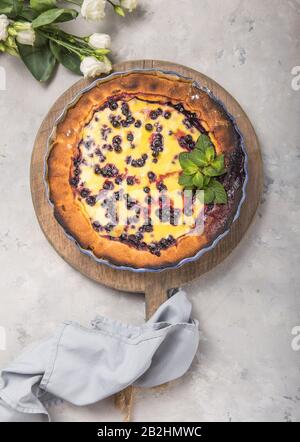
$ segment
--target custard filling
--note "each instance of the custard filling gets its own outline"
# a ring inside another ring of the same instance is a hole
[[[174,245],[179,238],[195,231],[201,223],[204,205],[191,192],[183,194],[182,186],[177,181],[182,170],[178,158],[180,152],[192,150],[200,134],[207,132],[194,114],[186,111],[181,104],[175,106],[170,103],[149,102],[133,96],[123,96],[110,99],[94,113],[92,119],[83,129],[81,139],[71,172],[70,180],[77,203],[99,235],[124,242],[139,249],[146,249],[159,256],[161,250]]]

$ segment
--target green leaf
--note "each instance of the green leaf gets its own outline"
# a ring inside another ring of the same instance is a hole
[[[69,21],[77,17],[78,13],[76,10],[72,9],[65,9],[55,8],[46,11],[40,14],[32,23],[33,28],[37,28],[53,23],[59,23]]]
[[[57,4],[56,0],[30,0],[30,7],[34,10],[40,13],[47,11],[47,10],[55,8]]]
[[[204,167],[208,165],[208,163],[204,152],[200,150],[196,149],[194,149],[189,155],[189,159],[198,166],[200,167]]]
[[[227,194],[225,190],[223,185],[218,181],[216,179],[212,179],[208,188],[213,190],[215,194],[215,197],[214,202],[218,204],[226,204],[227,202]]]
[[[205,153],[205,157],[206,157],[208,163],[212,162],[215,158],[215,150],[213,146],[213,145],[206,147]]]
[[[119,15],[123,17],[125,16],[125,13],[122,7],[118,5],[114,5],[114,11]]]
[[[209,137],[210,136],[204,135],[206,134],[201,134],[198,139],[196,143],[196,149],[201,150],[204,152],[205,152],[208,147],[212,146],[212,143]]]
[[[211,162],[211,166],[218,171],[222,171],[224,168],[224,155],[222,154],[220,155],[219,155]]]
[[[17,17],[22,10],[22,9],[24,5],[24,1],[22,0],[1,0],[0,3],[0,14],[4,14],[8,16],[9,18],[13,18]]]
[[[79,56],[73,52],[72,52],[65,48],[52,41],[50,41],[50,48],[57,61],[63,65],[65,67],[75,73],[79,75],[82,75],[80,68],[81,61]]]
[[[204,190],[204,202],[205,204],[209,204],[213,202],[215,197],[214,189],[208,188]]]
[[[38,12],[34,10],[30,7],[29,6],[25,6],[19,14],[19,18],[20,17],[28,21],[32,21],[39,16]]]
[[[212,177],[220,176],[226,173],[226,171],[227,170],[223,169],[219,171],[218,171],[214,168],[211,166],[207,166],[202,169],[202,173],[207,176]]]
[[[215,150],[213,144],[211,140],[208,135],[202,134],[201,134],[198,139],[196,143],[196,150],[202,152],[205,156],[206,161],[209,163],[214,160],[215,156]]]
[[[185,187],[188,187],[193,186],[193,177],[191,175],[187,175],[184,173],[180,175],[178,181],[179,184]]]
[[[203,188],[207,188],[208,184],[209,185],[211,178],[208,176],[203,176]]]
[[[39,81],[44,82],[48,80],[51,76],[54,70],[56,64],[56,60],[49,47],[48,41],[43,39],[38,39],[38,42],[34,46],[24,45],[17,43],[18,48],[20,56],[22,60],[33,76]]]
[[[184,169],[185,174],[189,175],[193,175],[198,172],[198,170],[197,166],[193,164],[193,166],[189,166]]]
[[[204,179],[202,174],[199,170],[193,177],[192,181],[193,183],[197,188],[202,189],[203,187],[203,181]]]
[[[190,160],[190,154],[186,152],[183,152],[179,154],[179,161],[181,166],[185,173],[186,174],[191,175],[195,174],[198,170],[198,168],[195,164],[195,163]]]

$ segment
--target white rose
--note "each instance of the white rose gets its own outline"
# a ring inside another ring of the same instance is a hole
[[[2,14],[0,16],[0,41],[4,41],[7,39],[8,35],[8,31],[7,29],[9,25],[9,20],[6,15]]]
[[[111,39],[109,35],[108,34],[94,33],[89,38],[89,44],[92,48],[97,49],[107,49],[110,47],[111,43]]]
[[[126,9],[130,12],[132,12],[137,6],[137,0],[121,0],[120,3],[122,8]]]
[[[105,12],[106,0],[84,0],[82,5],[81,8],[81,13],[84,18],[90,21],[98,21],[104,18],[105,14]]]
[[[112,67],[110,62],[108,58],[104,57],[104,60],[102,61],[97,60],[96,58],[92,56],[88,56],[83,59],[80,66],[80,69],[84,77],[94,77],[103,73],[108,74],[111,70]]]
[[[20,29],[21,30],[17,31],[16,39],[20,44],[33,46],[35,42],[36,35],[34,30],[32,28],[31,23],[23,23],[22,26],[20,24]]]

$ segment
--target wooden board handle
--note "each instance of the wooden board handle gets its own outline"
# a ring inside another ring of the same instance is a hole
[[[152,316],[159,307],[162,304],[166,301],[168,297],[167,290],[165,287],[157,283],[154,283],[146,287],[145,294],[145,315],[147,320]],[[117,406],[122,412],[124,416],[124,421],[130,421],[131,419],[134,397],[134,387],[130,386],[124,390],[118,393],[115,397],[115,402]]]
[[[145,312],[146,320],[148,320],[155,312],[159,307],[162,304],[168,299],[168,295],[167,290],[164,286],[157,283],[153,284],[153,285],[146,287],[145,294]]]

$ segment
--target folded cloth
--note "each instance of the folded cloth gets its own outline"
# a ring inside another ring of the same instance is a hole
[[[191,319],[191,304],[182,290],[162,304],[149,321],[140,326],[129,325],[99,316],[92,323],[92,328],[87,328],[73,322],[64,322],[52,337],[42,341],[21,354],[10,366],[2,371],[0,379],[0,421],[42,421],[50,418],[45,404],[49,396],[62,399],[79,406],[91,404],[116,393],[131,385],[142,387],[153,387],[182,376],[189,368],[197,350],[199,339],[198,322]]]

